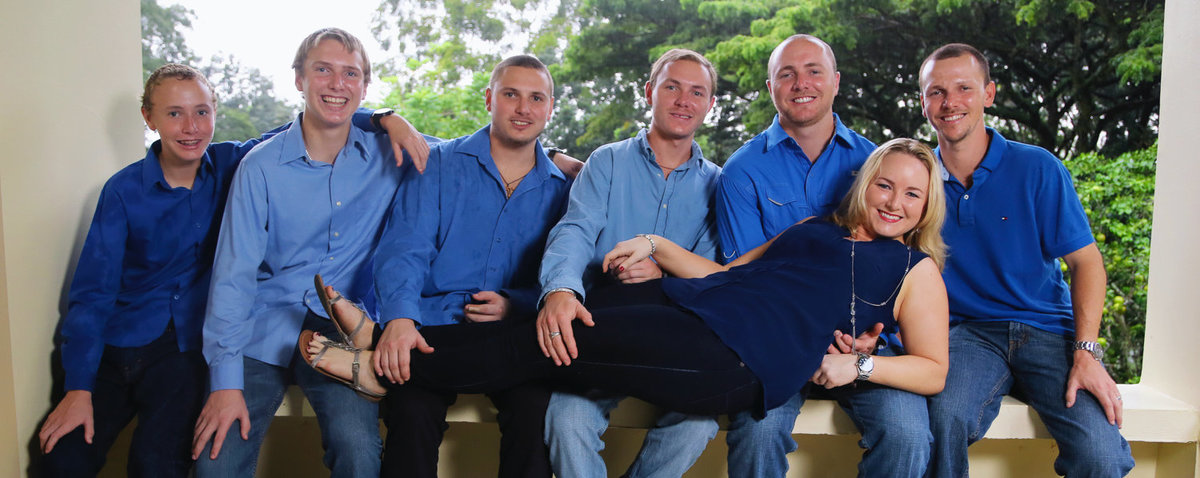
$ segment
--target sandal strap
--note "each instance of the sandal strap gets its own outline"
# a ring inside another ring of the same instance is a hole
[[[360,371],[360,359],[361,349],[356,349],[354,352],[354,358],[352,364],[352,381],[354,390],[365,391],[364,387],[360,383],[359,373]]]

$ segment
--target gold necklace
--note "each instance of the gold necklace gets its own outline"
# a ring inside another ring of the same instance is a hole
[[[528,175],[529,171],[519,177],[512,180],[508,180],[504,178],[503,174],[501,174],[501,178],[505,181],[505,186],[506,198],[510,198],[519,184],[522,179]]]

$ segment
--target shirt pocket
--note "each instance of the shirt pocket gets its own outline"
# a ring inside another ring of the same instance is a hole
[[[771,235],[777,234],[795,223],[812,215],[812,210],[803,195],[789,187],[781,186],[767,189],[762,205],[764,228]]]

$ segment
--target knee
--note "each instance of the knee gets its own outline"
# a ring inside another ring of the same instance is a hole
[[[1101,477],[1124,477],[1133,469],[1134,462],[1127,444],[1123,442],[1121,447],[1111,446],[1102,446],[1092,441],[1082,446],[1060,447],[1060,455],[1055,463],[1056,473],[1066,476]]]
[[[762,455],[788,454],[798,447],[792,436],[792,431],[794,427],[795,415],[791,416],[790,420],[777,414],[768,413],[767,417],[760,421],[736,419],[726,437],[732,453],[735,449],[744,452]]]
[[[544,435],[547,443],[567,441],[576,442],[587,442],[599,440],[600,435],[607,429],[608,423],[607,412],[601,404],[580,396],[556,394],[551,400],[545,415],[545,424]]]
[[[931,451],[933,436],[927,426],[907,426],[903,427],[880,427],[876,430],[864,430],[862,434],[863,447],[869,450],[886,450],[890,454],[912,457],[928,457]]]

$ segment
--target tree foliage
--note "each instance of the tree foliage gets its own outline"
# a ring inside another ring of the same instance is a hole
[[[490,74],[481,72],[473,74],[470,85],[438,88],[429,85],[419,86],[411,90],[396,88],[398,81],[395,77],[384,78],[383,82],[393,85],[392,90],[379,106],[388,106],[398,109],[422,133],[446,139],[454,138],[472,133],[490,121],[484,100],[484,93]]]
[[[1093,233],[1105,260],[1108,277],[1108,285],[1101,326],[1101,339],[1107,348],[1105,364],[1118,383],[1136,383],[1140,379],[1146,310],[1146,300],[1157,149],[1156,145],[1146,149],[1128,152],[1115,158],[1108,158],[1096,153],[1087,153],[1065,162],[1075,179],[1076,189],[1089,217]]]
[[[259,135],[289,121],[296,112],[295,108],[274,97],[273,84],[256,68],[243,66],[233,55],[215,56],[204,62],[187,46],[183,31],[191,28],[194,12],[180,5],[163,7],[154,0],[141,0],[143,79],[147,78],[155,69],[169,62],[191,65],[204,73],[212,85],[218,101],[214,141],[245,140]]]

